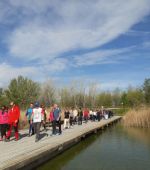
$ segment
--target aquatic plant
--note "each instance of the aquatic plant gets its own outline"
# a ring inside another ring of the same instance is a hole
[[[137,127],[146,128],[150,128],[150,108],[146,107],[142,107],[144,108],[133,109],[129,110],[123,118],[123,122],[124,126],[131,127]]]

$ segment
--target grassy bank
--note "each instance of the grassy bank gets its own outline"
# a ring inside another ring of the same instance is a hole
[[[131,127],[137,127],[146,128],[150,128],[150,108],[146,107],[144,108],[136,109],[132,109],[127,112],[123,119],[123,122],[124,126]]]

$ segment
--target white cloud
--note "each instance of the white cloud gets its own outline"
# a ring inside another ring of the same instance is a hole
[[[10,52],[14,57],[23,58],[28,60],[38,58],[54,58],[63,53],[73,49],[84,48],[91,48],[95,47],[100,46],[111,41],[129,30],[132,26],[140,21],[145,16],[149,14],[150,8],[150,0],[144,0],[141,1],[137,0],[128,0],[124,1],[120,0],[113,0],[113,4],[111,0],[94,0],[92,1],[88,0],[84,1],[76,0],[77,1],[71,0],[61,1],[57,0],[49,1],[48,0],[44,1],[41,0],[37,1],[26,0],[28,1],[10,0],[11,4],[16,8],[21,8],[25,12],[22,14],[25,19],[25,23],[15,29],[10,36],[8,40],[8,44]],[[31,18],[27,17],[29,12]]]
[[[1,82],[0,83],[0,87],[7,87],[8,84],[10,80],[19,76],[20,75],[30,78],[35,81],[39,82],[43,81],[51,77],[56,78],[52,76],[56,71],[58,72],[63,70],[66,69],[67,60],[59,59],[55,59],[57,60],[53,60],[50,64],[44,64],[31,66],[17,67],[13,66],[9,64],[4,63],[0,64],[0,78]]]
[[[108,90],[112,91],[116,89],[117,88],[121,89],[122,90],[127,90],[128,87],[132,84],[134,87],[135,83],[134,81],[129,81],[131,80],[127,81],[123,80],[119,79],[121,80],[108,81],[110,82],[106,81],[108,82],[103,82],[100,84],[100,88],[103,92],[103,90]]]
[[[92,52],[78,56],[75,56],[74,59],[77,66],[90,65],[102,64],[115,63],[119,62],[122,59],[124,59],[124,55],[123,57],[119,56],[122,55],[125,53],[130,52],[133,47],[129,47],[131,48],[114,49],[106,50],[101,50]]]
[[[150,41],[146,41],[143,43],[143,47],[147,49],[150,49]]]
[[[12,66],[5,63],[1,63],[3,64],[0,64],[0,78],[1,82],[0,83],[0,87],[5,87],[7,86],[9,81],[14,78],[20,75],[31,77],[34,77],[36,74],[36,69],[32,67],[27,67],[17,68]]]
[[[49,73],[47,74],[51,73],[60,72],[68,68],[69,63],[67,59],[61,58],[57,58],[53,60],[52,60],[50,63],[46,64],[43,66],[42,66],[44,70],[45,70]]]
[[[69,77],[66,82],[62,84],[63,88],[65,86],[69,86],[73,85],[77,88],[78,86],[79,90],[82,86],[83,90],[85,87],[87,90],[90,85],[95,85],[98,91],[108,91],[108,90],[112,91],[118,88],[122,90],[126,90],[131,84],[134,87],[140,86],[141,84],[140,80],[134,80],[132,76],[127,79],[124,79],[124,77],[117,78],[119,77],[117,75],[116,77],[114,76],[118,74],[114,72],[113,74],[113,78],[111,78],[111,74],[103,73],[103,77],[102,75],[93,75],[92,77],[87,75],[76,76],[74,77]],[[62,83],[62,81],[60,77],[57,81],[60,83]]]
[[[145,37],[150,35],[150,31],[140,31],[134,30],[130,30],[125,34],[131,36],[137,36],[135,37],[140,36],[145,36]]]
[[[4,1],[0,1],[0,23],[9,29],[7,29],[7,35],[0,35],[6,39],[0,40],[7,42],[8,56],[6,60],[13,56],[14,63],[18,57],[20,62],[22,58],[25,66],[28,63],[34,66],[22,67],[17,67],[4,63],[0,64],[0,68],[1,76],[0,74],[1,85],[5,86],[11,78],[17,77],[19,74],[33,78],[33,80],[43,80],[49,76],[56,72],[60,72],[73,65],[71,64],[80,65],[87,65],[116,62],[120,61],[119,54],[125,58],[128,56],[124,55],[129,49],[119,49],[103,50],[82,55],[67,59],[61,57],[64,52],[81,48],[92,48],[99,47],[110,42],[128,31],[137,23],[150,13],[150,0],[113,0],[115,1],[109,0],[63,0],[27,0],[23,1],[17,0],[6,0]],[[147,43],[143,46],[149,47],[149,43]],[[34,59],[35,63],[31,62],[26,62]],[[39,63],[39,65],[35,64]]]

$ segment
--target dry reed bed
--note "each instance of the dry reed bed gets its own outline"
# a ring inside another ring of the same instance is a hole
[[[143,108],[141,109],[135,109],[129,110],[126,114],[123,119],[123,124],[127,127],[137,127],[146,128],[150,128],[150,108]]]

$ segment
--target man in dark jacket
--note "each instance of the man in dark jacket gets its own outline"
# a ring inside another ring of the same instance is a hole
[[[61,128],[61,111],[57,104],[54,104],[53,109],[53,116],[54,118],[52,122],[52,135],[56,135],[57,133],[56,125],[57,126],[59,127],[59,131],[58,135],[60,135],[62,133]]]

